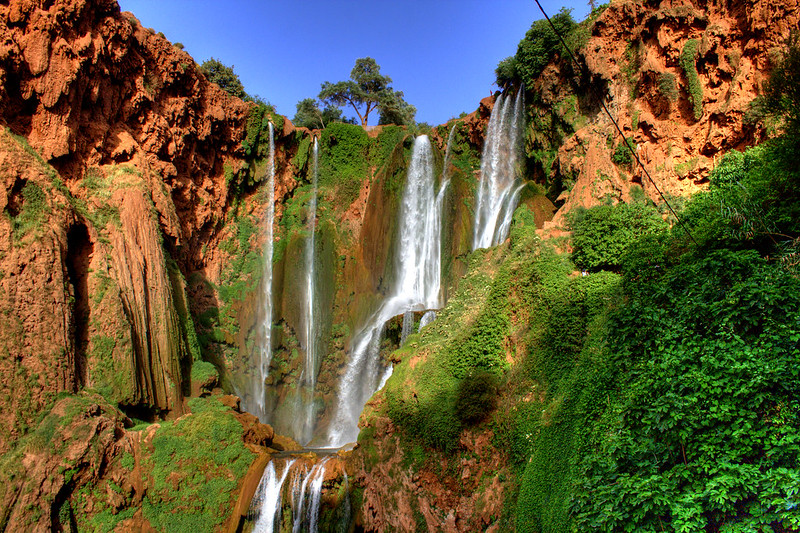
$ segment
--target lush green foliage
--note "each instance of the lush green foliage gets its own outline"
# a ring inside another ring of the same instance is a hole
[[[642,236],[664,228],[666,225],[655,208],[644,204],[627,204],[621,203],[614,206],[603,205],[585,209],[579,209],[572,212],[569,217],[569,226],[572,231],[573,259],[576,265],[583,270],[595,271],[603,269],[616,270],[621,266],[624,253],[629,246]]]
[[[658,75],[658,85],[660,93],[671,102],[677,101],[679,96],[676,80],[676,76],[670,72],[665,72]]]
[[[783,118],[787,127],[787,133],[795,137],[800,136],[800,35],[795,31],[790,37],[788,46],[784,56],[772,73],[766,88],[766,106],[768,111]]]
[[[521,82],[528,87],[533,87],[536,78],[556,54],[562,52],[562,46],[558,37],[546,19],[541,19],[534,22],[523,40],[519,43],[516,55],[516,71]],[[571,10],[563,8],[550,19],[560,35],[567,36],[577,25],[571,14]]]
[[[696,60],[698,52],[698,42],[694,39],[689,39],[685,44],[680,56],[680,64],[687,81],[690,100],[692,104],[694,117],[698,120],[702,117],[703,109],[703,92],[696,66]]]
[[[304,127],[311,129],[323,129],[329,124],[335,122],[351,122],[344,118],[341,109],[331,105],[327,105],[321,109],[317,101],[311,98],[306,98],[298,102],[296,106],[296,113],[292,121],[295,126]]]
[[[502,90],[514,84],[519,78],[519,74],[517,70],[517,63],[516,56],[510,56],[501,61],[495,69],[496,79],[497,84]]]
[[[636,145],[632,137],[626,138],[627,143],[620,141],[611,157],[612,161],[617,165],[629,168],[634,159],[629,148],[636,149]]]
[[[324,82],[318,98],[325,103],[341,107],[347,105],[351,106],[361,121],[361,125],[367,127],[369,114],[377,108],[381,113],[381,123],[411,124],[417,109],[403,101],[403,92],[394,90],[390,85],[392,81],[390,77],[380,74],[380,67],[372,57],[358,58],[350,75],[350,80],[341,81],[336,83]]]
[[[222,405],[217,398],[199,399],[189,401],[194,414],[172,423],[164,422],[153,437],[151,453],[143,458],[143,468],[149,472],[152,490],[148,490],[142,506],[144,516],[157,531],[211,531],[219,527],[227,517],[238,484],[243,477],[254,457],[242,441],[242,427],[230,410]],[[174,489],[180,485],[180,492]]]
[[[454,407],[458,417],[465,425],[475,424],[485,419],[494,408],[497,390],[497,377],[489,372],[478,370],[470,373],[459,383]]]
[[[247,95],[241,82],[238,75],[234,73],[233,66],[229,67],[212,57],[201,64],[200,68],[201,72],[207,77],[209,81],[218,85],[219,87],[232,96],[244,99]]]
[[[770,145],[728,155],[714,171],[710,192],[696,195],[681,215],[698,244],[688,239],[682,228],[653,232],[630,239],[617,264],[622,268],[624,298],[617,296],[611,278],[582,294],[574,288],[563,289],[550,305],[546,327],[531,349],[531,377],[547,392],[543,404],[518,406],[510,442],[514,458],[524,464],[517,509],[519,531],[770,531],[797,528],[800,523],[799,469],[800,429],[800,286],[782,245],[800,234],[796,215],[798,171],[792,166],[791,140],[779,139]],[[544,286],[563,287],[553,276],[543,279]],[[572,280],[568,285],[595,278],[596,274]]]
[[[328,126],[322,133],[319,140],[319,185],[334,187],[337,192],[337,196],[345,207],[351,203],[357,196],[363,179],[368,173],[368,159],[369,139],[364,129],[358,126],[340,123],[335,123]]]

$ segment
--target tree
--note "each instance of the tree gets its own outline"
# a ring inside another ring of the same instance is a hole
[[[533,87],[535,79],[544,69],[553,57],[558,53],[562,52],[560,40],[550,25],[546,20],[542,19],[534,22],[523,40],[519,43],[516,58],[516,73],[526,87]],[[561,36],[566,38],[576,24],[571,15],[571,10],[563,8],[550,19]]]
[[[296,126],[305,127],[312,129],[323,129],[329,124],[333,122],[349,122],[343,116],[342,110],[328,104],[324,109],[320,109],[317,101],[311,98],[307,98],[298,102],[296,107],[297,111],[292,121]]]
[[[390,77],[380,74],[380,67],[372,57],[357,59],[355,65],[350,74],[350,80],[341,81],[336,83],[324,82],[321,87],[319,97],[322,102],[339,107],[349,105],[353,108],[361,121],[363,127],[367,127],[369,114],[378,108],[386,120],[392,123],[398,123],[405,124],[413,120],[416,109],[405,102],[402,97],[403,93],[395,90],[389,85],[392,81]]]
[[[240,80],[238,75],[234,73],[233,67],[228,67],[213,57],[203,62],[200,69],[209,81],[218,85],[219,87],[232,96],[243,99],[249,98]]]
[[[380,112],[379,124],[393,124],[408,125],[413,124],[416,112],[416,107],[405,102],[402,91],[395,91],[390,88],[381,95],[379,106]]]

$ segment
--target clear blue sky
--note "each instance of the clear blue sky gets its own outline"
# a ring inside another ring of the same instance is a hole
[[[515,53],[517,45],[533,21],[542,17],[534,0],[408,0],[404,1],[362,0],[229,0],[119,0],[122,10],[132,12],[143,24],[165,34],[173,42],[181,42],[199,64],[212,56],[235,69],[249,94],[257,95],[276,106],[278,112],[292,118],[300,98],[317,97],[322,81],[334,82],[347,79],[357,57],[374,57],[381,67],[381,73],[392,77],[394,89],[403,91],[406,101],[417,107],[416,121],[438,125],[465,111],[470,112],[477,108],[479,101],[496,89],[494,70],[499,61]],[[588,2],[577,0],[542,0],[542,5],[551,17],[563,6],[572,7],[575,20],[583,20],[589,11]],[[370,116],[370,124],[377,124],[377,117]]]

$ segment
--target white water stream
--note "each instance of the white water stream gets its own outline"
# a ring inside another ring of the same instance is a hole
[[[263,222],[265,230],[264,259],[264,269],[262,279],[263,318],[261,336],[261,344],[258,350],[258,357],[254,374],[251,378],[251,388],[248,394],[241,395],[245,410],[257,416],[262,422],[266,422],[265,404],[266,400],[265,385],[272,357],[272,326],[273,310],[272,291],[273,269],[272,261],[274,232],[273,228],[275,195],[274,187],[275,183],[275,159],[274,130],[271,121],[269,127],[269,155],[266,190],[267,190],[266,208]]]
[[[318,142],[315,137],[313,146],[312,169],[312,194],[308,209],[308,228],[309,236],[306,240],[304,253],[305,273],[303,331],[303,340],[305,352],[304,364],[299,384],[302,390],[298,396],[302,404],[297,413],[298,419],[294,437],[301,443],[306,444],[311,441],[315,424],[316,412],[314,405],[313,396],[316,385],[319,366],[319,336],[317,315],[319,311],[316,301],[316,265],[315,256],[318,178]]]
[[[387,320],[410,311],[421,311],[440,307],[441,281],[441,202],[447,182],[442,182],[438,196],[435,192],[432,150],[427,136],[421,135],[415,141],[401,204],[393,285],[389,294],[369,320],[353,336],[347,367],[340,382],[337,407],[328,432],[328,445],[336,447],[355,441],[358,434],[357,421],[365,403],[388,377],[392,367],[385,368],[379,358],[381,337]]]
[[[288,502],[291,508],[291,529],[293,533],[307,532],[318,533],[318,528],[323,486],[326,470],[326,465],[331,457],[325,457],[309,468],[308,464],[292,459],[286,459],[280,477],[277,473],[281,459],[273,459],[268,463],[250,506],[250,516],[254,523],[254,533],[271,533],[288,530],[288,524],[284,524],[282,508],[284,500]]]
[[[523,107],[523,91],[519,90],[515,99],[501,95],[495,103],[490,119],[481,162],[481,175],[476,202],[475,219],[472,249],[486,248],[499,244],[507,238],[513,214],[519,200],[519,195],[524,184],[519,178],[518,164],[523,125],[522,113]]]

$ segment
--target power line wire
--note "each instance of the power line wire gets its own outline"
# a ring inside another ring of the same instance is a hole
[[[615,127],[625,145],[631,153],[651,184],[652,184],[666,205],[681,227],[695,244],[699,246],[692,234],[672,207],[667,199],[658,186],[652,178],[636,152],[632,147],[625,136],[618,123],[611,114],[605,103],[605,98],[599,94],[595,94],[604,110]],[[547,14],[538,0],[534,0],[542,13],[557,36],[563,47],[567,52],[580,73],[584,73],[581,65],[577,60],[561,35]],[[592,89],[590,83],[590,91]]]

